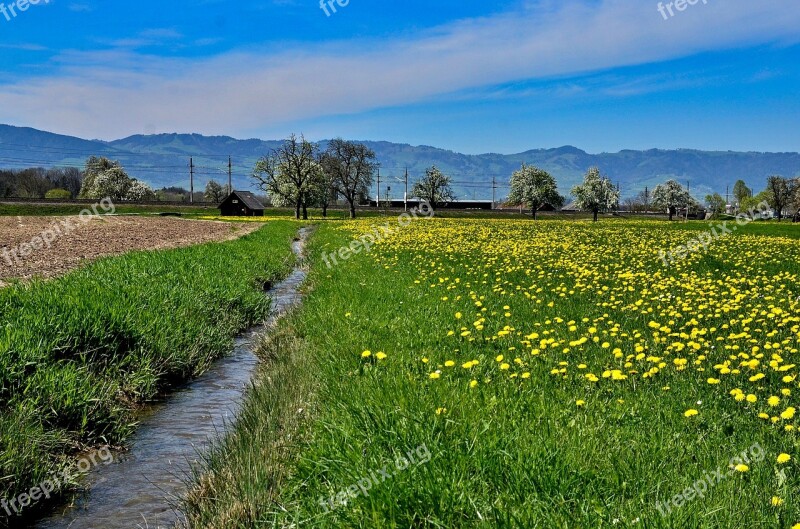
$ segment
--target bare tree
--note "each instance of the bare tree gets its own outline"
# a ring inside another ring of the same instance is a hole
[[[293,205],[295,209],[295,219],[301,219],[301,213],[304,220],[308,219],[307,208],[313,200],[320,167],[317,161],[317,147],[305,139],[302,134],[299,138],[293,133],[281,146],[262,158],[256,163],[252,176],[259,188],[268,193],[274,205]]]
[[[54,187],[45,177],[45,170],[41,168],[22,169],[17,175],[16,182],[16,192],[17,196],[27,198],[43,198],[48,191]]]
[[[366,195],[373,181],[375,172],[379,166],[374,152],[363,144],[347,141],[340,138],[330,140],[326,152],[321,156],[320,163],[327,176],[337,193],[344,197],[348,203],[350,211],[350,218],[356,218],[356,206],[361,197]]]

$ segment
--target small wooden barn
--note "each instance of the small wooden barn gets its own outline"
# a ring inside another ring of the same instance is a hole
[[[245,191],[234,191],[218,206],[222,216],[264,217],[265,207],[253,193]]]

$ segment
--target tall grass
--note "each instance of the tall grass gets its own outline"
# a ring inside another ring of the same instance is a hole
[[[212,361],[229,351],[234,333],[265,317],[270,301],[264,294],[264,284],[286,274],[295,263],[289,246],[298,226],[291,222],[276,221],[238,240],[165,251],[135,252],[123,256],[103,259],[56,280],[13,285],[0,291],[0,443],[0,498],[14,497],[46,479],[52,472],[70,463],[69,456],[80,449],[102,443],[119,444],[133,431],[137,405],[155,398],[172,385],[202,373]]]

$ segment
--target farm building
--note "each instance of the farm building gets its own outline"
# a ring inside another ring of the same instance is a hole
[[[265,207],[253,193],[245,191],[234,191],[218,206],[222,216],[264,217]]]

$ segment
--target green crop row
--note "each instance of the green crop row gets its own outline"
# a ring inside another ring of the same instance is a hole
[[[136,406],[158,397],[168,387],[202,373],[213,360],[229,352],[235,333],[266,316],[270,301],[264,294],[264,283],[285,275],[295,263],[289,245],[297,229],[297,223],[276,221],[251,234],[234,241],[163,251],[136,252],[101,260],[56,280],[14,284],[0,292],[0,498],[14,497],[68,464],[73,453],[96,444],[120,444],[134,428]]]

